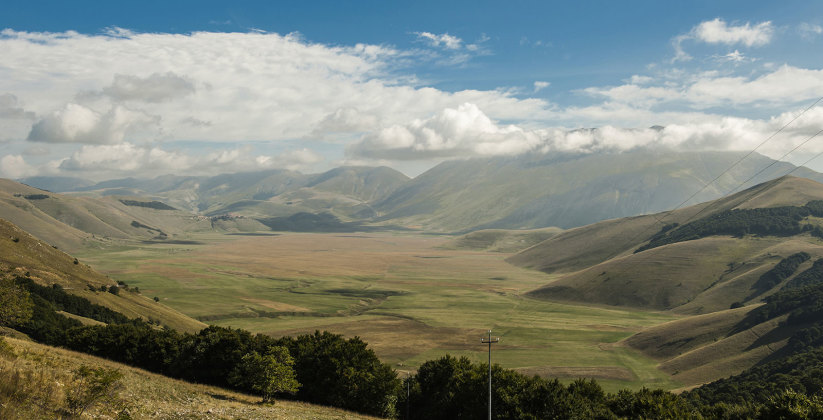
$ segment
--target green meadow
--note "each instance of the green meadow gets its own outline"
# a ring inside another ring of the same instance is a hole
[[[478,362],[487,360],[487,347],[479,342],[489,329],[502,340],[493,346],[493,362],[519,371],[570,380],[580,377],[594,377],[608,390],[646,386],[673,389],[680,385],[656,368],[657,362],[618,342],[644,328],[675,319],[674,314],[585,306],[543,301],[523,296],[527,292],[554,280],[542,272],[520,269],[505,262],[504,253],[453,249],[444,246],[452,237],[412,234],[308,234],[286,233],[276,236],[235,236],[211,234],[192,237],[196,244],[132,244],[106,250],[86,251],[79,259],[117,280],[139,288],[143,295],[154,298],[190,316],[210,324],[235,327],[276,336],[301,334],[319,329],[363,338],[385,362],[392,363],[399,372],[412,371],[423,362],[449,354],[466,356]]]

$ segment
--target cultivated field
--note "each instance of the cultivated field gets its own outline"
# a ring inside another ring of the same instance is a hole
[[[288,234],[244,236],[208,234],[192,238],[200,244],[144,244],[80,254],[80,259],[116,279],[137,287],[148,297],[158,296],[163,303],[206,323],[236,327],[277,336],[300,334],[318,329],[364,338],[382,359],[393,364],[400,371],[414,370],[420,363],[446,354],[465,355],[476,361],[486,361],[486,349],[479,340],[489,328],[502,340],[493,349],[493,361],[505,367],[546,376],[567,378],[596,377],[607,390],[639,386],[677,388],[679,384],[657,369],[654,360],[617,342],[644,328],[675,319],[672,314],[553,303],[523,297],[524,293],[552,281],[545,273],[517,268],[503,261],[510,254],[445,248],[452,237],[412,234],[373,233],[363,234]]]

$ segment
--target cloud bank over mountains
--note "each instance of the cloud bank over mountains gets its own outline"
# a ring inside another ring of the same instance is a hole
[[[534,80],[521,87],[506,86],[483,90],[467,89],[450,91],[429,87],[415,76],[413,63],[428,60],[435,65],[464,66],[477,56],[494,53],[485,46],[487,36],[470,43],[447,33],[413,32],[422,47],[406,50],[386,45],[328,45],[308,42],[298,34],[197,32],[189,34],[135,33],[115,27],[101,34],[26,32],[7,29],[0,33],[0,138],[0,176],[15,178],[40,174],[67,174],[98,178],[194,172],[213,173],[272,168],[307,170],[349,163],[383,163],[419,161],[424,168],[444,159],[529,153],[618,151],[641,147],[723,150],[750,150],[823,95],[823,68],[805,68],[750,59],[751,51],[773,42],[782,33],[771,22],[731,23],[716,19],[696,24],[689,33],[672,36],[674,63],[663,59],[617,85],[587,87],[571,92],[582,100],[568,106],[535,95],[556,90],[551,80]],[[823,111],[818,106],[793,123],[760,152],[777,157],[823,127]],[[724,49],[722,59],[695,64],[688,49],[702,43]],[[806,23],[792,33],[805,38],[821,33]],[[803,153],[818,153],[823,147],[816,145]]]

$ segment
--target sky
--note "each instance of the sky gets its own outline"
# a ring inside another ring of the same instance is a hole
[[[331,1],[172,1],[9,1],[0,3],[0,177],[63,176],[98,180],[166,175],[200,175],[282,168],[311,174],[342,165],[386,165],[413,177],[444,160],[537,153],[607,153],[639,149],[752,151],[823,171],[823,109],[823,47],[823,1],[672,1],[651,1],[455,1],[451,2]]]

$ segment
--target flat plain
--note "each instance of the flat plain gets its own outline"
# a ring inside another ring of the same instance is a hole
[[[502,340],[492,350],[493,363],[532,374],[569,380],[581,377],[595,378],[608,390],[645,387],[678,388],[680,384],[656,368],[658,362],[617,342],[645,328],[676,319],[671,313],[548,302],[523,296],[527,292],[551,282],[554,278],[542,272],[518,268],[504,261],[510,253],[449,249],[450,236],[398,233],[313,234],[285,233],[277,235],[198,235],[188,244],[138,243],[78,254],[79,259],[115,279],[137,287],[148,297],[157,296],[163,303],[205,323],[241,328],[274,336],[293,335],[321,330],[362,338],[385,361],[391,363],[401,373],[415,370],[421,363],[447,354],[467,356],[475,361],[486,361],[488,348],[479,342],[489,329]]]

